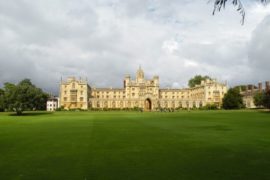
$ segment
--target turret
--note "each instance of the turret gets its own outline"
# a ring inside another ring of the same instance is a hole
[[[270,82],[268,81],[265,82],[265,87],[266,91],[269,91],[270,89]]]
[[[130,79],[131,79],[130,75],[126,75],[123,83],[124,84],[124,88],[130,83]]]
[[[259,92],[262,92],[262,84],[261,81],[258,85]]]
[[[154,83],[157,87],[158,85],[159,87],[159,76],[155,76],[153,77]]]

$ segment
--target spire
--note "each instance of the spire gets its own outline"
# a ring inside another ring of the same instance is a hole
[[[141,67],[141,65],[140,65],[138,70],[137,71],[136,78],[137,80],[142,79],[144,79],[144,73]]]

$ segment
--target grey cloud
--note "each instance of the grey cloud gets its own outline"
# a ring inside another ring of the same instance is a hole
[[[267,53],[260,52],[256,47],[264,39],[263,47],[267,47],[269,41],[264,37],[268,36],[266,29],[258,27],[254,33],[251,43],[248,38],[254,27],[247,26],[242,29],[238,20],[232,21],[235,16],[228,10],[224,16],[211,16],[212,6],[205,1],[180,1],[172,0],[168,1],[158,0],[139,1],[109,0],[90,1],[84,0],[75,1],[71,0],[47,1],[38,0],[34,2],[24,0],[0,2],[0,85],[7,81],[16,82],[24,78],[31,78],[33,82],[47,91],[57,93],[60,78],[70,76],[87,77],[91,86],[102,87],[122,87],[122,81],[126,73],[133,76],[140,64],[144,69],[147,77],[159,74],[162,87],[185,87],[189,78],[196,74],[208,74],[222,80],[227,80],[233,84],[241,83],[250,80],[255,80],[253,73],[265,71],[264,75],[259,78],[267,78],[266,66],[261,65],[267,62]],[[261,59],[257,61],[252,60],[258,56],[258,51]],[[259,16],[254,14],[253,18]],[[249,51],[249,61],[247,55]]]
[[[270,16],[267,16],[262,22],[256,29],[253,33],[252,38],[249,45],[249,54],[248,52],[250,66],[252,67],[252,73],[250,77],[254,81],[266,80],[270,80],[270,53],[269,49],[270,45]]]

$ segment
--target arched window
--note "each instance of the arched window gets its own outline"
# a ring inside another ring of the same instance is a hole
[[[175,108],[175,102],[173,100],[172,104],[172,108]]]
[[[193,108],[196,108],[196,102],[194,100],[193,104]]]
[[[90,100],[89,102],[89,106],[91,109],[92,105],[92,102]]]
[[[182,108],[182,102],[180,100],[179,104],[179,108]]]

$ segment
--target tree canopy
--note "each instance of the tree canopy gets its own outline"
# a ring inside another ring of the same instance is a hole
[[[206,75],[207,76],[197,75],[195,76],[194,77],[190,79],[188,83],[189,87],[195,87],[196,85],[200,85],[201,83],[201,81],[208,79],[212,79],[210,77]]]
[[[253,100],[254,98],[254,104],[258,107],[264,106],[263,105],[263,95],[264,97],[263,92],[258,92],[254,95]]]
[[[15,111],[18,115],[22,114],[23,111],[28,110],[42,110],[46,108],[46,103],[48,96],[48,95],[31,83],[30,79],[24,79],[16,85],[15,85],[11,83],[5,83],[4,86],[4,98],[3,96],[4,102],[4,108],[11,111]]]
[[[258,107],[262,107],[270,109],[270,91],[268,90],[269,91],[265,90],[267,91],[258,92],[254,95],[253,100],[254,98],[254,104]]]
[[[0,89],[0,112],[3,112],[4,110],[4,90],[2,89]]]
[[[263,106],[266,108],[270,109],[270,90],[266,91],[263,93],[262,102]]]
[[[223,99],[222,106],[225,109],[239,109],[244,108],[244,106],[242,96],[240,93],[240,92],[239,88],[233,88],[229,89],[227,93],[225,95]]]

